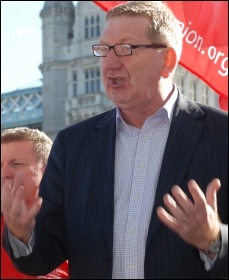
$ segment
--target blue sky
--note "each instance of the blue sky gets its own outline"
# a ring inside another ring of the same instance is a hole
[[[39,67],[42,61],[42,35],[41,31],[42,23],[39,14],[43,7],[45,1],[1,1],[1,93],[12,91],[17,89],[21,89],[30,86],[35,86],[41,83],[39,81],[42,77]]]

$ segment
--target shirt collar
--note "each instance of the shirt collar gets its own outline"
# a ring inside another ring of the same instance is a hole
[[[170,121],[171,123],[172,119],[174,108],[175,103],[178,97],[178,90],[175,84],[174,83],[174,87],[173,92],[171,96],[167,102],[166,102],[162,108],[165,108],[168,114],[168,118]]]
[[[174,107],[175,103],[178,97],[178,91],[176,86],[174,83],[174,87],[173,92],[171,96],[168,100],[158,111],[160,111],[163,107],[167,112],[168,118],[170,121],[171,123]],[[118,128],[120,120],[121,121],[124,123],[125,123],[122,117],[122,115],[120,110],[117,106],[116,109],[116,131]]]

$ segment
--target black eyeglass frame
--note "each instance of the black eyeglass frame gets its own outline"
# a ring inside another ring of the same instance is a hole
[[[97,46],[103,46],[108,47],[108,51],[107,54],[108,54],[111,49],[113,49],[115,54],[118,56],[128,56],[132,55],[132,51],[133,49],[142,48],[151,48],[155,49],[162,48],[167,48],[167,46],[154,44],[142,45],[123,44],[116,44],[111,46],[103,44],[95,44],[97,45],[92,45],[93,55],[97,57],[108,57],[106,56],[108,55],[100,56],[99,56],[95,54],[95,50],[93,48]],[[115,50],[115,46],[117,46],[118,45],[126,45],[130,46],[130,54],[121,55],[117,54]]]

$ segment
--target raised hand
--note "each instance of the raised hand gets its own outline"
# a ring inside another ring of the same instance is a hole
[[[194,180],[190,180],[188,183],[188,188],[193,200],[192,202],[179,186],[172,186],[172,196],[166,193],[163,198],[166,209],[162,207],[158,207],[157,212],[158,218],[169,228],[180,236],[183,240],[201,250],[208,248],[210,242],[216,239],[220,232],[218,212],[217,209],[217,193],[220,188],[220,182],[216,177],[208,184],[205,197],[205,195]]]
[[[22,184],[23,180],[19,176],[15,176],[14,180],[8,179],[4,180],[1,186],[1,201],[2,215],[3,213],[5,223],[12,234],[21,241],[25,244],[27,244],[30,238],[33,229],[35,225],[35,218],[39,211],[41,207],[42,202],[42,198],[38,196],[38,190],[32,199],[32,201],[30,197],[30,203],[27,202],[25,198],[24,188]]]

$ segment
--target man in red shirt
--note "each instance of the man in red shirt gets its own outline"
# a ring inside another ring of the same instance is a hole
[[[52,145],[51,139],[44,133],[36,129],[32,129],[25,127],[20,127],[13,129],[7,129],[1,133],[1,184],[7,184],[10,188],[14,181],[20,182],[20,184],[24,186],[26,203],[28,207],[32,207],[34,199],[38,193],[40,183],[47,163],[48,158]],[[49,274],[41,276],[32,276],[26,275],[18,271],[13,265],[8,255],[5,250],[1,245],[1,279],[69,279],[68,266],[68,261],[63,263]],[[4,226],[4,217],[8,213],[1,213],[1,243],[2,245],[2,238]]]

